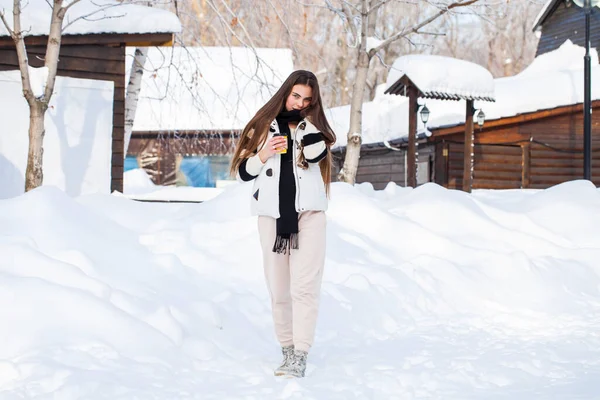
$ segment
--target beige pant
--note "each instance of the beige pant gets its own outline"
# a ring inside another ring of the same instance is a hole
[[[263,260],[266,280],[271,297],[273,317],[276,335],[281,345],[286,346],[294,344],[296,349],[308,352],[313,342],[318,312],[319,298],[325,257],[326,221],[325,213],[321,211],[309,211],[301,214],[299,218],[299,226],[298,249],[292,249],[290,254],[277,254],[272,251],[276,235],[276,221],[273,217],[259,216],[258,221],[258,227],[263,255]]]

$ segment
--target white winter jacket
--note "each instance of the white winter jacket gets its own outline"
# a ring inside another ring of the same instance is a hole
[[[304,137],[309,134],[317,134],[321,132],[311,123],[307,119],[303,119],[291,133],[293,144],[292,148],[287,150],[293,152],[293,170],[296,183],[296,193],[295,208],[298,213],[306,211],[326,211],[328,203],[324,184],[318,162],[308,162],[308,169],[303,169],[296,164],[301,150],[306,160],[314,159],[327,149],[324,141],[302,147],[301,144]],[[261,215],[279,218],[279,185],[281,158],[280,154],[275,154],[263,164],[257,154],[248,159],[246,169],[250,175],[256,176],[252,192],[251,205],[252,215]],[[265,145],[274,135],[279,133],[279,127],[277,122],[273,120]],[[239,181],[243,181],[238,170],[237,177]]]

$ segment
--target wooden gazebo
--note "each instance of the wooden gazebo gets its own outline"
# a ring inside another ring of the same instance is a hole
[[[494,102],[494,81],[491,73],[482,67],[466,61],[438,56],[412,55],[399,58],[394,64],[387,82],[393,82],[384,93],[405,96],[409,98],[409,124],[407,166],[408,186],[417,187],[417,157],[416,146],[419,98],[456,101],[466,100],[465,121],[463,190],[471,192],[472,184],[474,129],[473,120],[475,111],[474,100]]]

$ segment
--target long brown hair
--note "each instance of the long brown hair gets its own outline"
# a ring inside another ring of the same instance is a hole
[[[301,115],[309,120],[324,135],[327,148],[327,156],[319,162],[321,173],[328,194],[331,181],[332,159],[330,148],[336,142],[336,137],[325,116],[317,78],[312,72],[304,70],[298,70],[291,73],[271,99],[260,109],[244,128],[239,139],[231,162],[230,173],[234,176],[243,160],[253,155],[255,151],[262,147],[266,141],[270,124],[285,107],[286,101],[295,85],[305,85],[312,88],[312,98],[309,106],[301,111]]]

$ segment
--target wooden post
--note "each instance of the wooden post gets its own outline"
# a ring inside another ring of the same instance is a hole
[[[119,72],[119,78],[123,84],[123,88],[119,88],[115,83],[113,97],[113,128],[112,139],[111,192],[115,191],[124,192],[124,159],[126,155],[124,147],[125,105],[125,69],[126,47],[122,43],[120,47]]]
[[[531,146],[529,142],[528,142],[521,145],[522,151],[522,174],[521,181],[522,179],[521,188],[526,188],[530,187],[530,154]]]
[[[471,192],[473,176],[472,177],[473,163],[472,153],[473,151],[473,137],[474,133],[473,118],[474,111],[473,100],[467,100],[464,146],[463,186],[463,191]]]
[[[418,94],[415,86],[411,84],[408,89],[409,107],[409,121],[407,166],[408,174],[408,186],[415,188],[417,186],[416,169],[417,164],[416,147],[417,122],[418,114],[418,109],[417,98]]]
[[[444,187],[448,187],[448,160],[449,158],[448,143],[443,141],[436,144],[434,165],[435,163],[434,182]]]

